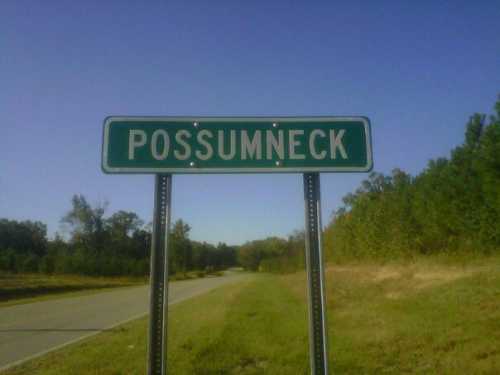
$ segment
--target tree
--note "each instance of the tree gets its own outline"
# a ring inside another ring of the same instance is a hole
[[[104,215],[109,203],[105,202],[94,207],[89,204],[84,196],[76,194],[72,199],[72,209],[62,218],[61,222],[70,226],[73,243],[83,246],[86,251],[100,254],[104,250],[106,238],[106,221]]]
[[[47,250],[47,229],[46,225],[38,221],[19,221],[3,219],[0,219],[0,250],[5,249],[3,250],[11,249],[15,250],[17,254],[33,254],[37,256],[43,256]]]
[[[185,272],[192,268],[192,246],[189,237],[190,226],[181,219],[178,219],[173,226],[169,238],[170,243],[169,248],[171,250],[169,254],[169,262],[172,273],[179,271]]]
[[[265,239],[252,241],[243,244],[239,249],[238,254],[238,261],[246,269],[254,271],[261,269],[265,271],[282,271],[289,266],[284,264],[287,263],[290,256],[290,242],[282,238],[276,237],[269,237]]]
[[[47,253],[47,228],[45,224],[37,221],[20,221],[0,219],[0,269],[7,270],[13,272],[33,272],[37,270],[39,259]]]
[[[140,219],[136,213],[120,210],[112,215],[106,221],[106,223],[109,227],[112,236],[116,238],[121,238],[130,237],[134,232],[138,230],[143,226],[144,222]]]
[[[136,213],[121,210],[115,213],[105,220],[106,228],[109,233],[109,247],[108,252],[110,252],[116,256],[128,256],[136,258],[140,254],[145,254],[145,251],[141,247],[148,244],[144,237],[148,233],[141,233],[141,229],[143,222]]]
[[[500,145],[500,97],[495,106],[496,115],[490,117],[490,123],[486,124],[484,114],[474,114],[465,126],[464,142],[452,150],[450,158],[440,158],[429,161],[426,169],[413,178],[398,168],[389,177],[373,172],[354,194],[348,194],[343,200],[344,206],[336,211],[325,231],[325,242],[329,257],[387,257],[410,256],[421,253],[427,254],[439,252],[460,250],[490,252],[500,249]]]

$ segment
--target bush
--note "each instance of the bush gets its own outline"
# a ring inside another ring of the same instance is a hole
[[[38,268],[39,258],[34,255],[28,255],[30,256],[23,257],[21,271],[29,273],[33,273],[38,271]]]
[[[205,277],[205,272],[203,271],[196,271],[196,275],[198,278],[202,278]]]
[[[55,260],[53,257],[49,256],[45,256],[40,260],[39,265],[39,272],[46,274],[53,274],[55,270]]]
[[[1,252],[0,255],[0,268],[7,271],[13,272],[17,272],[16,257],[15,251],[11,249],[7,249],[7,250]]]

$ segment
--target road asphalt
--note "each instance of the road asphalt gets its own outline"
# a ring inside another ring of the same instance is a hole
[[[31,358],[41,355],[58,348],[147,314],[149,307],[149,285],[115,289],[84,296],[68,297],[26,304],[22,304],[0,308],[0,371]],[[169,305],[206,292],[225,284],[242,280],[246,276],[238,273],[228,273],[223,276],[173,282],[169,283]]]

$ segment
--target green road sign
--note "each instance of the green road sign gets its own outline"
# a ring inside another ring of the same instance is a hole
[[[102,169],[108,173],[260,173],[323,172],[366,172],[372,169],[372,158],[369,120],[365,117],[220,117],[109,117],[105,120],[102,159]]]

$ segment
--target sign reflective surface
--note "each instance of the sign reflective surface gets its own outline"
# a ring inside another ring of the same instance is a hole
[[[274,173],[319,172],[366,172],[372,169],[372,158],[369,120],[365,117],[235,117],[108,117],[104,124],[102,167],[105,173]]]

